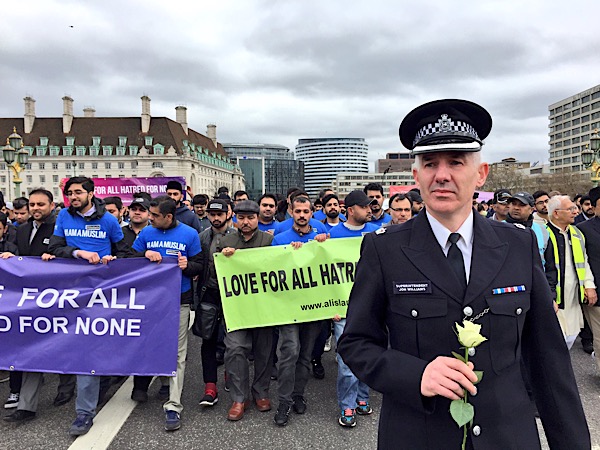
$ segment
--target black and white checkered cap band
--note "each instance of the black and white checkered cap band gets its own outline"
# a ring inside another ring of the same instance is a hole
[[[468,136],[480,142],[480,140],[474,128],[468,123],[461,121],[454,122],[447,114],[442,114],[439,120],[435,123],[428,124],[422,127],[417,133],[413,141],[413,145],[417,145],[423,138],[440,133],[459,133],[464,136]]]

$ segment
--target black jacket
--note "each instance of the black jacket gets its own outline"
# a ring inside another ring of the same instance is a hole
[[[200,224],[199,220],[196,214],[192,211],[184,204],[180,203],[176,210],[176,220],[189,226],[195,229],[199,233],[203,230]]]
[[[68,246],[65,238],[55,235],[51,235],[48,252],[58,257],[69,258],[73,258],[73,252],[80,249],[72,246]],[[111,254],[120,258],[132,257],[133,253],[131,248],[123,238],[120,242],[110,244],[112,248]],[[93,196],[92,201],[96,209],[94,213],[87,217],[82,217],[83,220],[90,221],[103,216],[106,212],[104,201]],[[74,216],[78,213],[71,207],[68,208],[68,213]]]
[[[22,225],[17,228],[17,244],[20,256],[40,256],[45,253],[48,253],[49,242],[53,234],[56,218],[56,216],[53,212],[39,227],[31,243],[29,241],[33,226],[33,218],[30,218],[27,223]]]
[[[357,377],[372,388],[384,394],[379,426],[379,445],[381,449],[425,449],[460,448],[463,432],[452,419],[449,412],[450,400],[439,396],[428,398],[421,396],[421,380],[425,367],[438,356],[451,356],[451,351],[463,353],[452,328],[470,314],[481,327],[481,334],[488,338],[470,359],[478,370],[485,371],[477,395],[468,397],[475,409],[473,425],[479,427],[480,435],[469,434],[474,449],[540,449],[533,407],[524,385],[521,369],[521,356],[529,373],[535,399],[550,447],[560,449],[590,449],[590,438],[568,352],[551,300],[551,295],[543,272],[536,239],[532,230],[488,220],[475,213],[470,281],[463,296],[449,263],[435,237],[425,214],[420,214],[408,222],[388,228],[385,232],[367,234],[364,238],[349,305],[345,329],[338,346],[339,354]],[[525,291],[493,295],[492,289],[525,285]],[[411,292],[397,287],[402,283],[426,286],[422,292]]]
[[[600,217],[596,217],[578,224],[577,228],[581,230],[585,237],[585,243],[588,260],[597,287],[596,291],[598,292],[598,287],[600,284]],[[600,203],[596,206],[600,208]],[[595,305],[599,306],[598,303]]]

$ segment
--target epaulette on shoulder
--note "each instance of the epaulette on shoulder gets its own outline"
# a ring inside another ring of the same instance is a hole
[[[380,228],[375,231],[375,235],[376,234],[378,235],[385,234],[387,230],[387,228],[382,227]]]

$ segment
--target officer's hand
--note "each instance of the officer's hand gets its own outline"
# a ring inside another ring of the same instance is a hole
[[[77,257],[83,259],[87,260],[90,264],[97,264],[100,262],[100,258],[98,254],[99,253],[81,250],[78,250],[77,253]]]
[[[457,359],[449,357],[440,356],[428,364],[424,370],[421,382],[421,394],[426,397],[432,397],[438,395],[448,398],[452,400],[456,400],[464,396],[463,387],[467,389],[474,396],[477,392],[477,388],[472,384],[478,380],[473,370],[473,364],[469,362],[468,365]]]
[[[144,255],[149,261],[154,262],[160,263],[162,260],[162,255],[158,252],[150,250],[147,250]]]
[[[185,270],[187,268],[188,262],[187,257],[181,255],[181,252],[178,252],[178,265],[181,270]]]
[[[589,306],[592,306],[596,304],[598,299],[597,295],[596,290],[595,288],[586,288],[585,291],[585,297],[587,300]]]
[[[558,303],[555,301],[553,301],[553,304],[555,313],[558,313],[559,307]]]

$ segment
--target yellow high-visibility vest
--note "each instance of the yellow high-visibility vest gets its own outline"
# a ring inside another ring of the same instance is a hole
[[[585,247],[585,239],[583,233],[575,227],[570,224],[568,228],[571,238],[571,245],[574,263],[579,284],[580,290],[580,302],[583,303],[585,290],[584,286],[585,272],[585,255],[584,251]],[[557,304],[561,304],[562,298],[560,272],[560,264],[559,255],[556,237],[553,231],[552,231],[547,224],[550,239],[553,245],[554,259],[557,270],[556,301]]]

